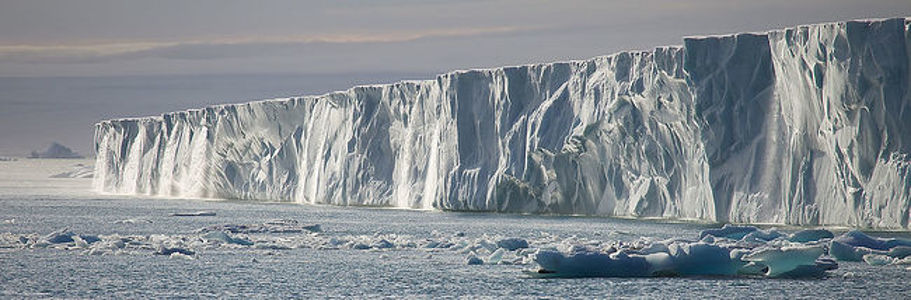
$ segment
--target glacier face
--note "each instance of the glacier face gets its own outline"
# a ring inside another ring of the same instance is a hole
[[[662,47],[649,51],[627,52],[581,61],[451,72],[429,80],[359,87],[325,95],[269,100],[170,113],[153,117],[102,121],[95,126],[96,188],[108,193],[261,200],[453,210],[675,218],[727,222],[838,225],[908,229],[911,204],[911,19],[888,19],[810,25],[771,32],[684,38],[684,46]]]

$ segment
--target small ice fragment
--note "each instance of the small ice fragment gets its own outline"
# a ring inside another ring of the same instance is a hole
[[[833,270],[838,269],[838,264],[835,259],[828,257],[821,257],[815,261],[816,265],[817,266],[825,270]]]
[[[869,254],[874,251],[870,249],[865,247],[856,246],[852,246],[838,241],[832,240],[829,245],[829,254],[835,258],[840,261],[861,261],[863,256]]]
[[[863,260],[868,264],[872,266],[879,266],[892,264],[896,262],[895,259],[886,255],[876,254],[867,254],[863,256]]]
[[[907,246],[896,246],[888,251],[887,255],[891,257],[900,259],[903,258],[911,256],[911,247]]]
[[[153,223],[151,220],[139,218],[135,218],[137,219],[128,219],[120,220],[113,222],[116,224],[148,224]]]
[[[500,263],[502,259],[504,254],[504,248],[499,248],[491,254],[488,258],[487,262],[490,264],[495,264]]]
[[[911,256],[901,259],[897,259],[894,263],[894,264],[899,265],[911,265]]]
[[[506,238],[500,240],[496,243],[499,248],[502,248],[510,251],[514,251],[518,249],[528,248],[530,246],[526,240],[519,238]]]
[[[43,240],[51,244],[67,243],[74,242],[73,238],[72,238],[75,234],[69,231],[68,228],[64,228],[53,232],[45,236]]]
[[[396,246],[392,243],[385,239],[381,239],[371,245],[372,248],[381,249],[386,249],[395,247]]]
[[[254,247],[258,249],[279,250],[290,250],[291,248],[286,246],[274,243],[256,243]]]
[[[785,235],[774,229],[767,231],[763,230],[759,230],[753,231],[745,235],[741,240],[754,241],[769,241],[774,240]]]
[[[179,252],[174,252],[169,255],[170,260],[171,259],[180,259],[191,260],[195,260],[195,257]]]
[[[312,224],[310,225],[306,225],[302,226],[302,229],[307,230],[313,232],[321,232],[321,225],[319,224]]]
[[[159,246],[158,250],[157,250],[152,254],[159,255],[171,255],[174,253],[180,253],[186,255],[193,255],[196,253],[193,251],[188,249],[177,247],[169,247]]]
[[[98,236],[90,235],[78,235],[78,237],[88,244],[92,244],[101,240]]]
[[[225,232],[221,231],[214,231],[206,234],[202,236],[203,239],[209,241],[219,241],[224,243],[233,244],[244,245],[246,246],[253,245],[253,242],[244,239],[232,237]]]
[[[208,216],[216,216],[216,212],[206,211],[199,211],[195,212],[185,212],[173,213],[169,216],[183,217],[187,217]]]
[[[711,229],[703,230],[700,234],[700,240],[707,236],[711,236],[730,239],[739,240],[745,236],[750,233],[758,230],[758,228],[753,226],[736,226],[729,224],[725,224],[722,228],[718,229]]]
[[[477,244],[477,246],[481,247],[490,252],[492,252],[496,250],[499,246],[486,240],[480,240]]]
[[[84,254],[89,255],[103,255],[109,252],[103,249],[95,248],[93,248],[89,250]]]
[[[473,255],[470,255],[467,259],[467,264],[470,265],[480,265],[484,263],[483,260]]]
[[[199,233],[217,231],[224,231],[232,233],[298,233],[306,231],[313,232],[320,232],[322,227],[318,224],[309,224],[303,225],[295,220],[287,220],[281,219],[279,220],[274,220],[259,224],[232,224],[216,225],[203,228],[196,231]]]
[[[745,256],[742,260],[755,262],[767,266],[768,270],[765,276],[774,277],[778,277],[790,272],[794,271],[800,268],[799,273],[802,274],[808,271],[814,271],[807,268],[803,268],[800,266],[808,266],[815,267],[817,259],[826,251],[822,246],[792,246],[794,247],[770,248],[762,249]]]
[[[830,239],[834,237],[833,232],[823,229],[810,229],[806,230],[802,230],[794,233],[789,236],[788,240],[792,242],[803,243],[813,242],[818,241],[824,239]]]
[[[87,247],[89,245],[87,242],[77,235],[73,235],[71,238],[72,238],[74,242],[76,247],[83,248]]]

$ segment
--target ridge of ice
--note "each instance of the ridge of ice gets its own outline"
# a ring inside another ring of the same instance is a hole
[[[630,51],[586,60],[451,72],[426,80],[364,86],[318,96],[296,97],[208,107],[152,117],[102,121],[95,126],[96,188],[106,193],[261,200],[470,211],[571,214],[704,220],[718,222],[846,226],[909,229],[911,197],[911,67],[911,25],[903,18],[806,25],[768,32],[685,38],[682,46],[659,47],[649,51]]]

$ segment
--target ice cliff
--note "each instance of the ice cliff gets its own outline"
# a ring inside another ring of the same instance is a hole
[[[96,125],[96,189],[108,193],[261,200],[455,210],[673,218],[748,223],[819,224],[908,229],[911,200],[911,19],[900,18],[810,25],[770,32],[684,38],[684,45],[626,52],[580,61],[451,72],[429,80],[359,87],[324,95],[278,99],[170,113],[161,116],[103,121]]]

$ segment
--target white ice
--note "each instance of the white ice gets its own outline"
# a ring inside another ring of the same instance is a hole
[[[433,79],[359,87],[319,96],[295,97],[197,109],[143,118],[109,120],[96,124],[96,188],[108,193],[261,200],[455,210],[699,219],[720,222],[908,228],[911,182],[911,102],[908,22],[903,18],[808,25],[768,32],[685,38],[682,46],[661,47],[648,51],[630,51],[586,60],[444,73]]]

